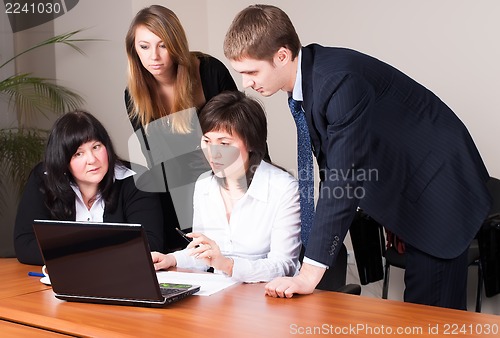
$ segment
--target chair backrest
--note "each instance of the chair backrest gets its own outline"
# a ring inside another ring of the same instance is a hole
[[[384,279],[383,263],[382,258],[385,253],[385,239],[383,226],[361,210],[358,210],[349,229],[350,235],[355,257],[358,272],[361,284],[364,285]]]
[[[488,189],[493,199],[492,206],[489,216],[484,223],[478,234],[478,239],[481,263],[482,269],[486,296],[491,297],[500,293],[500,180],[491,177],[487,184]]]
[[[493,199],[492,204],[492,206],[490,212],[490,217],[497,214],[500,214],[500,180],[496,178],[491,177],[487,183],[487,187]]]

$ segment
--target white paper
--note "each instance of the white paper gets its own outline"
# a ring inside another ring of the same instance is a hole
[[[209,296],[228,287],[237,283],[237,282],[228,277],[221,274],[209,273],[191,273],[171,271],[159,271],[157,273],[158,283],[169,283],[200,285],[201,289],[193,295],[205,296]]]

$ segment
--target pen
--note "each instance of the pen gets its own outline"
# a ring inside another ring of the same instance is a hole
[[[46,276],[42,273],[34,272],[28,272],[28,276],[43,277],[44,277]]]
[[[190,243],[193,239],[186,236],[186,235],[183,231],[176,227],[177,228],[175,228],[178,233],[188,242]]]

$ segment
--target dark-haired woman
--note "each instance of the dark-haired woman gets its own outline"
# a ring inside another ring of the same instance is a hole
[[[158,195],[138,190],[134,180],[135,172],[117,157],[109,136],[102,124],[91,114],[81,111],[65,113],[54,124],[47,143],[44,160],[32,170],[18,207],[14,232],[14,245],[17,258],[21,263],[39,265],[43,263],[33,229],[33,219],[41,219],[104,222],[133,223],[142,224],[146,232],[151,250],[159,250],[163,248],[163,218]]]
[[[205,270],[213,268],[216,273],[223,273],[239,282],[258,282],[269,281],[279,276],[294,276],[299,270],[299,255],[301,247],[300,232],[300,213],[298,183],[289,173],[266,161],[267,145],[266,147],[267,126],[265,113],[261,105],[255,100],[238,91],[222,93],[210,100],[200,112],[199,119],[203,134],[201,146],[212,170],[201,175],[195,185],[194,206],[193,233],[186,235],[194,239],[186,249],[167,254],[152,252],[156,270],[166,269],[172,266]]]

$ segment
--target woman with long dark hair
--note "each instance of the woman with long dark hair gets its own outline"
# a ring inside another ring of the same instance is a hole
[[[38,219],[130,223],[141,223],[146,230],[151,250],[161,250],[163,246],[163,220],[158,194],[137,190],[134,178],[135,172],[124,162],[120,160],[114,150],[110,137],[102,124],[92,114],[82,111],[74,111],[62,115],[54,124],[47,143],[44,160],[33,169],[25,188],[17,212],[14,233],[14,244],[17,258],[21,263],[42,265],[43,261],[38,247],[33,229],[33,220]]]

